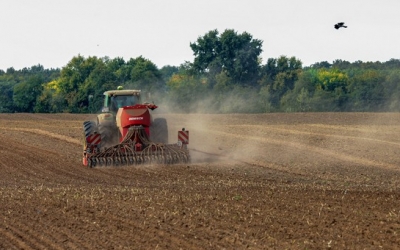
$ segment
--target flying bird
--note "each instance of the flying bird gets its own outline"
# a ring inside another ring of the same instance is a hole
[[[334,25],[335,30],[336,29],[338,29],[342,27],[345,28],[346,28],[348,27],[344,25],[344,22],[340,22]]]

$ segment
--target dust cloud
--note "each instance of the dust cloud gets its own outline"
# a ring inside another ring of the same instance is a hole
[[[152,112],[153,118],[162,117],[167,119],[169,136],[168,143],[178,143],[177,132],[183,128],[189,131],[189,149],[193,163],[207,164],[222,163],[229,161],[242,161],[250,164],[260,162],[264,164],[278,164],[282,167],[307,166],[330,168],[337,166],[337,162],[353,162],[359,164],[370,164],[363,159],[374,153],[373,147],[379,144],[389,152],[400,149],[400,139],[390,138],[390,134],[381,128],[383,127],[390,131],[399,130],[400,116],[392,113],[311,113],[286,113],[252,114],[244,111],[260,104],[247,96],[241,96],[237,93],[227,92],[223,97],[209,94],[198,100],[184,105],[177,105],[175,101],[164,98],[159,98],[160,101],[153,101],[159,107]],[[374,155],[382,161],[386,161],[385,154],[379,155]],[[387,103],[397,106],[398,100],[394,99]],[[158,93],[152,95],[157,100]],[[362,144],[362,149],[358,146]]]
[[[170,102],[164,99],[159,104],[155,104],[160,107],[153,112],[154,117],[163,117],[167,119],[169,130],[169,143],[177,143],[177,131],[183,128],[189,131],[190,136],[188,148],[190,149],[191,158],[193,163],[209,163],[233,160],[247,160],[256,158],[262,155],[265,148],[261,148],[247,138],[249,133],[253,137],[263,136],[258,131],[251,128],[245,128],[243,132],[241,125],[248,123],[251,116],[244,111],[256,105],[252,100],[231,92],[227,92],[224,96],[219,97],[214,95],[209,95],[195,102],[190,103],[183,108],[177,107],[174,101]],[[224,113],[231,113],[225,116]]]

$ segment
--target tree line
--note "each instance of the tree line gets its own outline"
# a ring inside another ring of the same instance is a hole
[[[277,58],[268,58],[264,65],[260,57],[263,42],[246,32],[241,33],[228,29],[221,33],[216,30],[210,31],[190,44],[194,57],[193,62],[185,62],[178,66],[164,66],[160,69],[151,61],[141,56],[127,60],[120,58],[74,56],[62,69],[45,69],[41,64],[19,70],[9,67],[6,71],[0,70],[0,112],[78,113],[97,112],[102,108],[102,95],[104,91],[123,86],[127,88],[140,89],[144,92],[147,99],[176,112],[240,113],[289,112],[331,112],[336,111],[379,112],[400,112],[400,60],[394,59],[384,62],[350,62],[343,60],[317,62],[310,66],[304,68],[301,61],[295,57],[281,56]]]

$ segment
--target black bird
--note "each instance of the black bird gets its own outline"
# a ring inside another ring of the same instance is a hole
[[[346,28],[348,27],[344,25],[344,22],[340,22],[334,25],[335,30],[336,29],[338,29],[342,27],[345,28]]]

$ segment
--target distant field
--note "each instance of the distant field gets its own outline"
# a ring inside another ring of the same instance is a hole
[[[293,114],[231,115],[198,115],[169,114],[164,116],[168,121],[170,143],[175,142],[177,131],[184,127],[190,131],[191,164],[168,166],[137,166],[86,168],[81,165],[82,145],[82,122],[93,117],[86,115],[62,114],[0,114],[0,249],[262,249],[398,249],[400,243],[400,113],[297,113]]]

